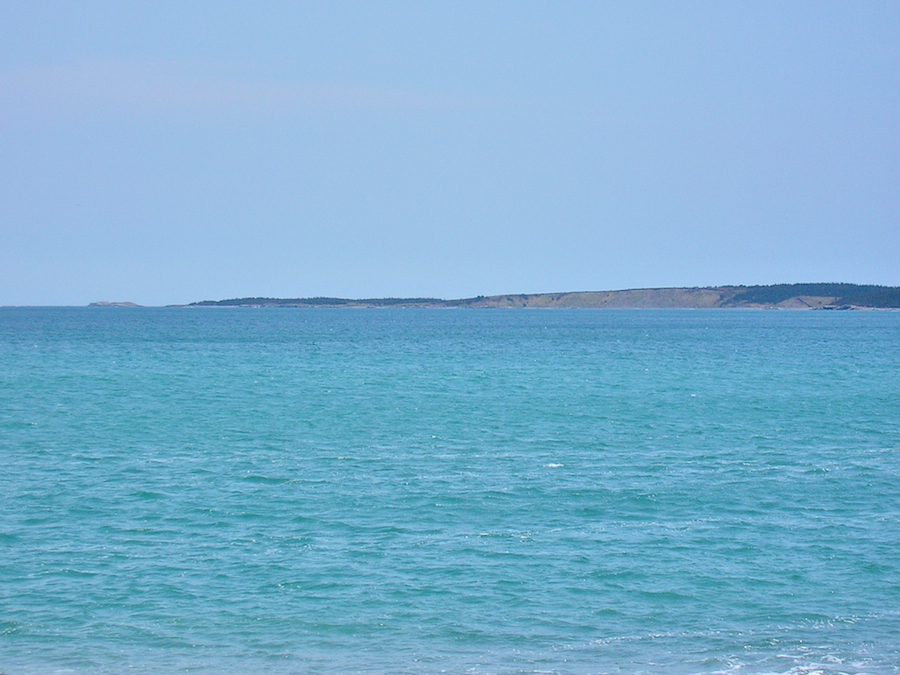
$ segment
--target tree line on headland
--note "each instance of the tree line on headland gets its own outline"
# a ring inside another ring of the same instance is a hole
[[[185,307],[371,307],[485,308],[734,308],[807,309],[829,310],[867,308],[900,308],[900,287],[838,283],[773,284],[772,285],[642,289],[555,293],[500,295],[448,300],[433,298],[379,298],[357,299],[319,297],[290,299],[253,297],[191,303]]]

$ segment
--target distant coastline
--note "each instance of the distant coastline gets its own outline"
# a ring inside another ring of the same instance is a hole
[[[140,307],[142,306],[132,302],[119,302],[101,301],[89,303],[89,307],[120,307],[129,308]]]
[[[552,293],[498,295],[449,300],[434,298],[381,298],[355,299],[320,297],[286,299],[256,297],[197,302],[173,307],[358,307],[487,308],[690,309],[731,308],[812,310],[900,309],[900,287],[838,283],[803,283],[755,286],[683,287]],[[132,303],[92,303],[92,305],[125,306]]]

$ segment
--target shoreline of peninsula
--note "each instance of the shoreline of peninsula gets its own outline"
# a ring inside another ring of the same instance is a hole
[[[900,309],[900,287],[843,283],[800,283],[750,286],[679,287],[531,294],[508,294],[448,300],[437,298],[374,298],[354,299],[329,297],[289,298],[248,297],[214,301],[208,300],[170,307],[201,308],[212,307],[383,308],[389,307],[452,308],[667,309],[717,309],[721,308],[823,310]],[[92,306],[124,306],[132,303],[92,303]]]

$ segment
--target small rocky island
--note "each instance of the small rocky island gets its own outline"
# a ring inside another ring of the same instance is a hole
[[[853,309],[900,309],[900,287],[838,283],[810,283],[752,286],[691,287],[483,296],[463,299],[447,300],[435,298],[389,298],[351,299],[324,297],[284,299],[255,297],[191,303],[182,307],[414,307],[441,308],[598,308],[695,309],[728,308],[838,310]],[[91,303],[106,306],[134,306],[129,303]]]

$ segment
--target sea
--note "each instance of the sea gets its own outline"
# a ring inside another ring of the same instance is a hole
[[[525,675],[900,674],[900,311],[328,309],[272,308],[44,308],[0,308],[0,671],[1,675],[98,674]]]

